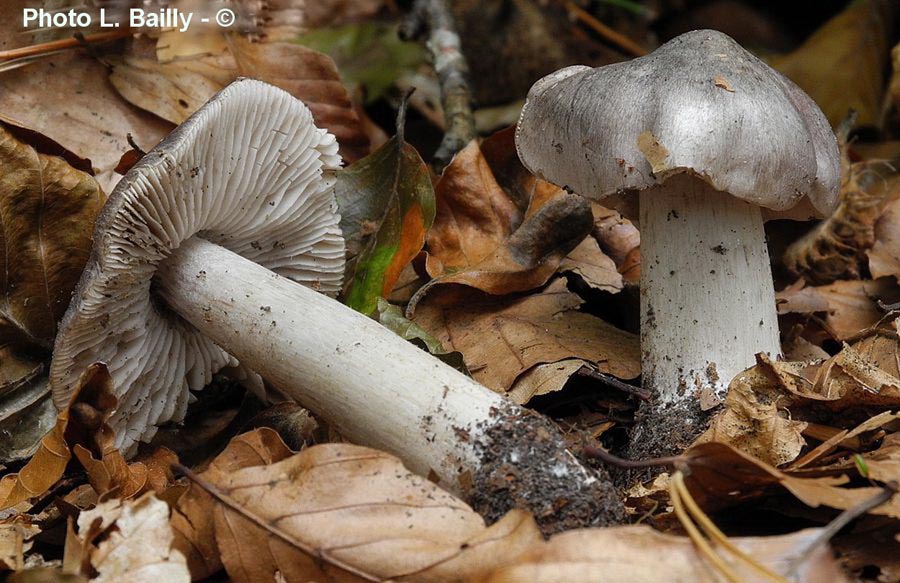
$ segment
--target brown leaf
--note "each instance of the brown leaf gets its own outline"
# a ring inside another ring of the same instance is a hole
[[[895,195],[900,185],[897,176],[885,177],[881,162],[865,160],[851,164],[844,147],[842,162],[844,169],[839,195],[839,204],[831,215],[789,246],[783,256],[782,260],[789,273],[795,277],[803,277],[808,283],[825,284],[838,280],[858,279],[864,271],[867,250],[875,243],[875,226],[886,200]]]
[[[515,383],[526,371],[539,364],[554,363],[575,358],[589,363],[600,371],[625,379],[634,378],[640,374],[640,357],[637,337],[614,327],[593,316],[576,311],[583,302],[578,296],[567,291],[563,280],[556,280],[542,293],[524,297],[508,298],[491,298],[473,291],[458,295],[437,293],[420,307],[414,321],[443,342],[446,349],[462,352],[468,368],[477,381],[497,392],[515,391]]]
[[[898,5],[892,0],[864,0],[852,3],[842,12],[827,22],[793,52],[773,61],[773,66],[788,76],[811,96],[823,111],[832,125],[836,127],[852,109],[858,112],[858,122],[862,127],[875,125],[880,116],[885,71],[887,64],[891,25]]]
[[[837,281],[823,286],[813,287],[793,286],[776,293],[779,314],[795,313],[808,314],[822,312],[826,313],[825,322],[827,331],[836,340],[842,341],[858,337],[861,332],[874,325],[884,316],[877,303],[878,299],[888,304],[900,300],[900,289],[891,281],[882,279],[875,281]]]
[[[37,452],[18,474],[9,474],[0,479],[0,508],[7,508],[45,493],[61,478],[71,457],[70,446],[88,471],[88,479],[99,495],[115,490],[121,498],[133,497],[149,489],[161,489],[172,480],[167,466],[178,459],[167,450],[158,451],[148,458],[150,463],[135,462],[129,465],[120,452],[113,447],[114,434],[106,422],[117,405],[117,400],[112,390],[111,380],[104,364],[94,364],[82,375],[70,406],[58,414],[55,427],[42,440]]]
[[[426,237],[427,250],[426,269],[433,280],[421,288],[410,304],[412,311],[425,293],[436,285],[453,283],[466,285],[496,295],[500,295],[533,289],[542,285],[555,273],[563,258],[581,242],[590,230],[592,224],[589,203],[578,195],[570,194],[545,182],[530,179],[529,205],[524,214],[497,181],[477,142],[473,141],[454,157],[435,187],[437,214],[433,225]],[[586,259],[597,264],[602,261],[594,253]]]
[[[487,583],[550,583],[560,581],[614,581],[618,583],[661,581],[692,583],[716,583],[722,580],[688,538],[663,534],[647,526],[623,526],[603,529],[582,529],[559,534],[480,581]],[[764,537],[732,538],[731,542],[759,562],[776,572],[785,573],[792,558],[802,552],[822,530],[807,529],[787,535]],[[848,581],[825,546],[819,549],[801,563],[795,581],[809,583]],[[760,581],[759,575],[745,564],[733,559],[727,561],[743,581]]]
[[[173,548],[178,549],[186,558],[191,575],[194,580],[203,579],[221,570],[223,566],[216,543],[213,516],[215,501],[201,488],[193,483],[177,502],[173,509],[171,522],[174,533]],[[260,428],[233,438],[224,451],[216,457],[202,476],[213,481],[239,469],[270,464],[283,460],[293,453],[283,442],[276,432],[268,428]]]
[[[41,528],[24,520],[13,518],[0,522],[0,572],[9,570],[18,571],[23,569],[25,564],[25,555],[33,545],[32,538],[41,532]]]
[[[365,577],[379,580],[430,581],[462,580],[486,571],[541,539],[532,517],[516,510],[487,530],[483,521],[471,508],[430,482],[407,471],[398,459],[375,450],[344,444],[315,446],[275,464],[242,469],[219,477],[214,484],[240,511],[220,505],[215,509],[216,539],[229,576],[237,582],[273,580],[277,571],[287,581],[328,580],[355,581]]]
[[[105,199],[96,182],[92,177],[71,167],[61,158],[41,154],[33,148],[21,142],[0,125],[0,252],[0,322],[11,324],[31,342],[46,347],[50,347],[56,332],[56,324],[67,308],[71,294],[90,253],[94,218]]]
[[[97,583],[118,583],[126,580],[131,583],[190,582],[190,577],[184,556],[173,547],[173,535],[169,520],[169,507],[150,492],[135,500],[114,499],[101,503],[94,509],[82,512],[78,519],[78,526],[81,542],[88,550],[87,558],[91,568],[99,574],[91,580]]]
[[[587,237],[563,259],[559,266],[558,270],[563,273],[571,273],[579,277],[592,289],[614,293],[621,291],[624,285],[623,277],[617,270],[615,263],[600,248],[596,240],[592,237]]]
[[[890,203],[877,221],[874,228],[875,243],[868,252],[869,267],[873,277],[877,278],[890,275],[900,281],[900,197]]]
[[[120,177],[113,171],[123,154],[131,149],[126,137],[130,134],[143,150],[148,151],[172,129],[172,125],[155,116],[141,111],[124,102],[108,81],[106,67],[94,58],[75,52],[46,59],[29,66],[2,73],[3,90],[0,94],[0,118],[41,133],[70,151],[90,160],[95,171],[97,181],[105,192],[110,192]]]
[[[794,420],[781,414],[782,409],[790,402],[763,367],[755,367],[734,378],[729,387],[723,410],[713,419],[708,430],[696,440],[698,444],[713,441],[728,444],[774,466],[780,466],[797,458],[806,442],[802,434],[808,423]]]
[[[368,154],[369,142],[346,89],[342,84],[335,64],[328,56],[291,42],[252,42],[243,36],[227,35],[223,52],[165,63],[134,56],[115,61],[110,80],[124,98],[135,105],[174,123],[181,123],[216,92],[239,77],[250,77],[273,84],[289,92],[309,107],[318,126],[325,128],[335,135],[341,146],[341,154],[350,163]]]
[[[697,503],[707,511],[726,508],[750,498],[758,497],[768,488],[780,485],[805,505],[813,508],[824,506],[840,510],[846,510],[870,499],[883,490],[879,487],[865,487],[845,488],[841,487],[849,482],[848,476],[803,477],[780,471],[751,456],[722,443],[710,442],[693,446],[682,455],[689,470],[685,475],[685,482]],[[871,510],[871,514],[900,518],[900,496],[895,495],[891,500]]]

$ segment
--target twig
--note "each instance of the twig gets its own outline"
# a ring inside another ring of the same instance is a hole
[[[649,460],[628,460],[614,455],[602,449],[591,446],[585,446],[582,450],[583,454],[589,457],[595,458],[615,467],[628,469],[653,467],[660,466],[674,466],[684,459],[680,456],[675,456],[647,459]]]
[[[633,56],[638,57],[644,56],[648,53],[644,48],[628,37],[618,32],[606,25],[588,12],[570,0],[565,0],[564,5],[568,12],[593,30],[605,40],[619,48],[626,53]]]
[[[884,484],[882,491],[870,498],[842,512],[823,529],[821,533],[791,560],[787,573],[788,577],[794,577],[799,569],[821,545],[825,544],[852,521],[880,505],[890,500],[898,491],[898,484],[895,480]]]
[[[37,56],[61,50],[82,47],[86,44],[96,44],[108,42],[126,37],[130,35],[131,31],[126,29],[121,31],[97,33],[85,36],[62,39],[4,51],[0,51],[0,61],[5,61],[20,58]]]
[[[472,107],[472,97],[468,77],[468,65],[461,51],[461,43],[453,17],[445,0],[415,0],[411,13],[401,27],[400,34],[405,40],[419,39],[427,34],[426,46],[431,55],[441,88],[441,98],[446,130],[442,141],[435,155],[435,162],[440,169],[446,166],[457,152],[464,148],[477,135]]]
[[[267,523],[254,513],[238,504],[214,485],[199,476],[188,468],[178,463],[171,464],[173,471],[186,477],[224,506],[289,545],[294,547],[311,556],[348,572],[364,580],[377,582],[383,580],[375,576],[346,563],[339,559],[330,555],[326,550],[315,548],[295,539],[277,528]]]
[[[595,370],[588,367],[581,367],[575,374],[593,379],[611,387],[635,396],[643,401],[650,401],[651,397],[650,393],[641,388],[627,383],[607,374]]]

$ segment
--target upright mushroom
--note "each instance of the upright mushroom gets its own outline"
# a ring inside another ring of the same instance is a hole
[[[773,288],[761,208],[782,212],[802,203],[825,215],[835,204],[840,171],[837,143],[822,112],[802,90],[720,32],[702,29],[681,35],[645,57],[600,68],[568,67],[539,80],[532,88],[518,124],[516,144],[521,160],[534,174],[596,200],[618,193],[639,193],[641,240],[641,327],[643,383],[655,391],[657,412],[645,426],[670,445],[682,431],[682,445],[700,431],[696,395],[713,404],[724,394],[732,378],[754,363],[755,353],[781,354]],[[669,423],[659,424],[663,412]]]
[[[608,483],[578,464],[551,423],[512,404],[364,316],[297,282],[326,293],[339,290],[345,253],[332,188],[340,161],[335,137],[315,127],[309,109],[286,92],[260,82],[241,80],[225,88],[145,157],[119,182],[96,223],[93,253],[58,333],[49,377],[57,407],[66,407],[83,371],[94,361],[106,361],[120,402],[111,420],[120,447],[127,449],[153,436],[158,424],[183,419],[192,390],[200,390],[222,366],[241,364],[326,419],[350,440],[398,454],[414,471],[439,478],[445,487],[467,494],[491,514],[519,505],[535,511],[546,530],[618,520],[622,510]]]

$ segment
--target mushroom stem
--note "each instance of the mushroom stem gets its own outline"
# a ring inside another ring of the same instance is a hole
[[[514,405],[371,320],[336,301],[278,275],[218,245],[194,237],[184,242],[160,267],[154,283],[159,294],[179,315],[282,391],[325,419],[347,439],[399,455],[413,472],[439,478],[442,486],[461,494],[485,498],[484,487],[493,488],[491,500],[483,499],[480,510],[488,514],[521,505],[542,516],[545,530],[550,531],[598,522],[610,523],[622,515],[610,486],[580,464],[566,449],[561,435],[549,422]],[[523,475],[517,484],[517,473],[537,472],[542,482],[530,487],[532,477]],[[561,501],[564,509],[556,515],[551,509]]]
[[[779,335],[771,270],[760,208],[714,189],[701,179],[689,174],[672,176],[662,184],[640,192],[641,257],[641,332],[643,380],[646,387],[655,391],[659,404],[666,405],[688,400],[693,396],[724,397],[730,382],[738,373],[754,364],[756,352],[780,355]]]

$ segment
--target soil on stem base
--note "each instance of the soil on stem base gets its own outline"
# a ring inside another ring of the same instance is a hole
[[[495,419],[474,444],[481,459],[480,469],[472,476],[471,494],[468,501],[489,523],[496,521],[512,508],[522,508],[532,511],[544,535],[576,528],[610,525],[624,523],[624,506],[606,471],[588,472],[566,449],[563,437],[557,428],[549,421],[533,414],[522,415],[520,408],[506,411],[497,410]]]
[[[701,410],[699,399],[689,398],[678,402],[665,404],[652,401],[644,404],[638,412],[635,424],[630,431],[629,442],[625,458],[636,461],[679,455],[685,450],[708,428],[710,420],[717,409],[706,411]],[[663,466],[643,469],[619,470],[615,472],[616,484],[626,488],[639,481],[646,481],[667,469]]]

